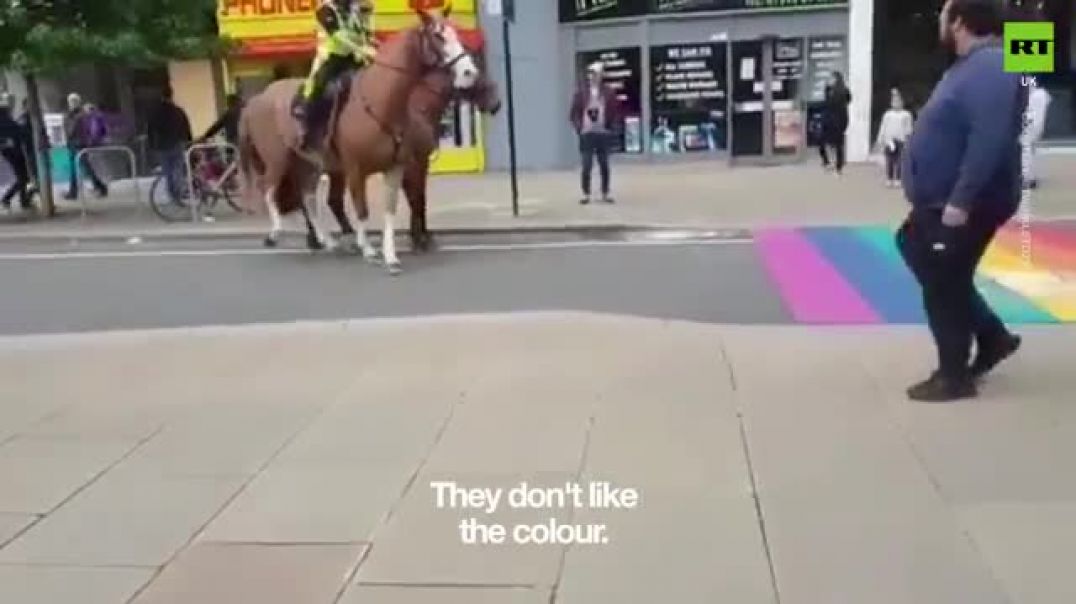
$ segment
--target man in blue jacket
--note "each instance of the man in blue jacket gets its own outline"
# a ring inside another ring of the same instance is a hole
[[[923,108],[904,157],[903,190],[913,209],[896,236],[904,259],[921,284],[927,317],[939,354],[939,369],[927,380],[908,389],[912,401],[943,402],[977,396],[976,381],[1019,348],[1020,338],[1010,333],[975,288],[974,277],[977,266],[998,229],[1016,214],[1020,200],[1021,179],[1019,138],[1026,95],[1018,75],[1003,72],[1003,50],[998,38],[1003,28],[1003,10],[998,0],[947,0],[940,17],[940,40],[957,56]],[[973,338],[977,347],[977,356],[969,366]]]

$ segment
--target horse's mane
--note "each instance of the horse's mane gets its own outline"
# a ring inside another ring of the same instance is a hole
[[[401,47],[403,56],[408,57],[420,55],[420,37],[422,33],[422,25],[417,25],[399,31],[394,33],[389,36],[378,53],[378,57],[383,57],[390,52],[394,52]],[[377,59],[375,59],[373,64],[377,64]]]

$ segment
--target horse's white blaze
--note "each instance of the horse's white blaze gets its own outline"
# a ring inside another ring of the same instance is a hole
[[[395,221],[400,191],[402,187],[403,167],[397,166],[386,172],[384,177],[385,193],[384,216],[384,226],[382,247],[385,264],[391,266],[399,264],[395,243]]]
[[[468,89],[474,87],[477,82],[478,69],[476,64],[471,56],[462,45],[457,30],[451,25],[447,23],[442,23],[440,32],[444,40],[444,50],[442,59],[446,62],[452,62],[452,68],[455,88]]]

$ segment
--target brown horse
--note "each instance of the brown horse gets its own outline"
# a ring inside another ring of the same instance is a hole
[[[282,230],[281,216],[301,208],[310,236],[308,242],[312,248],[321,247],[328,241],[312,218],[304,195],[322,171],[330,173],[330,197],[345,187],[358,217],[357,243],[369,261],[378,255],[366,237],[365,223],[370,217],[365,185],[370,174],[385,174],[386,192],[382,245],[385,264],[393,275],[401,271],[394,242],[396,205],[402,182],[405,145],[404,134],[409,122],[407,107],[412,92],[425,75],[436,70],[450,71],[455,89],[473,88],[479,72],[472,57],[464,50],[455,29],[443,18],[418,10],[420,24],[397,35],[385,44],[376,60],[352,80],[343,101],[333,108],[322,154],[304,154],[299,151],[300,135],[298,124],[291,114],[291,106],[302,81],[284,80],[273,83],[250,101],[242,114],[240,129],[241,169],[249,191],[262,194],[273,225],[265,244],[274,245]]]
[[[431,156],[437,148],[438,134],[442,118],[450,102],[455,98],[472,103],[482,112],[496,115],[502,104],[496,85],[482,70],[474,86],[470,90],[459,91],[454,88],[450,72],[438,70],[426,75],[418,86],[413,90],[409,103],[410,122],[405,132],[403,156],[405,160],[405,169],[403,179],[403,190],[409,204],[411,217],[410,235],[413,251],[426,252],[432,247],[432,235],[428,229],[426,217],[427,203],[427,187]],[[349,239],[356,233],[345,211],[343,192],[330,190],[327,201],[344,237]],[[315,236],[315,232],[308,228],[308,238]]]

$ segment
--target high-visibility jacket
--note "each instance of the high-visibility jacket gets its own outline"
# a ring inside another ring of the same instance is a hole
[[[376,55],[376,48],[371,24],[365,23],[362,17],[353,13],[342,14],[332,0],[328,0],[321,5],[315,14],[319,25],[318,34],[318,45],[319,55],[353,56],[359,63],[366,63]]]

